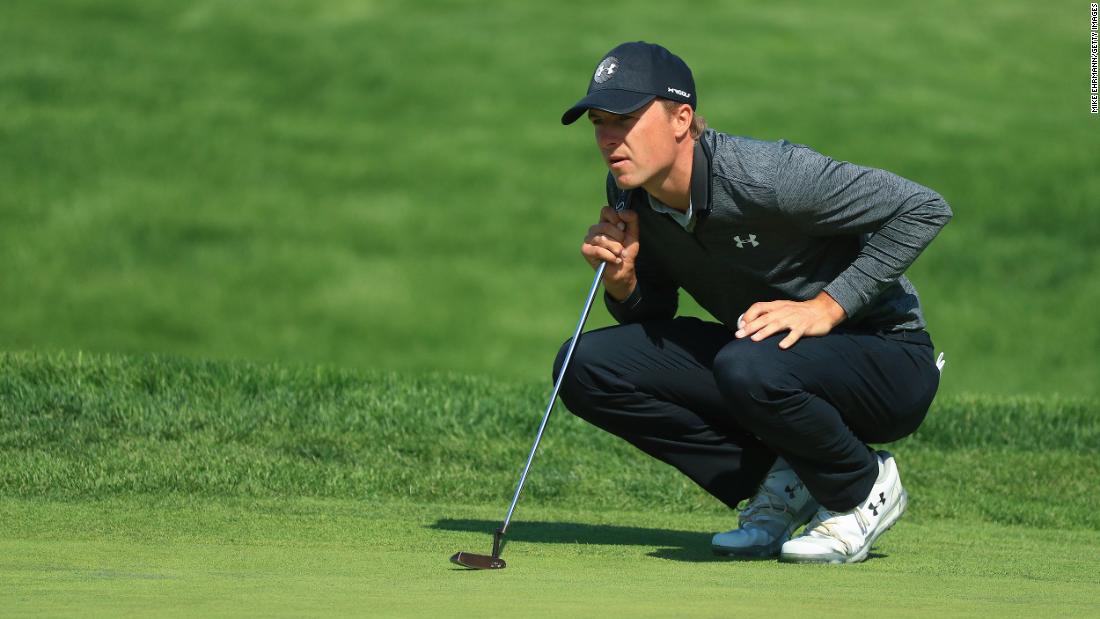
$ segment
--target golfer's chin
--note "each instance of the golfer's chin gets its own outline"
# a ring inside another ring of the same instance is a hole
[[[616,186],[622,190],[627,190],[636,188],[641,186],[643,183],[637,176],[628,172],[618,172],[613,169],[611,170]]]

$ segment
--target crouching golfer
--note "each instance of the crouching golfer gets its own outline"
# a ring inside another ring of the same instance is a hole
[[[616,46],[596,65],[585,96],[561,117],[566,125],[586,114],[609,174],[606,182],[609,203],[583,241],[582,255],[594,267],[604,261],[605,305],[620,324],[583,335],[561,388],[561,399],[573,413],[671,465],[731,508],[751,497],[734,530],[713,536],[714,550],[737,556],[777,556],[783,561],[844,563],[864,560],[873,542],[903,514],[908,500],[893,456],[867,446],[901,439],[920,426],[939,386],[939,373],[915,288],[903,274],[953,215],[938,193],[891,173],[836,160],[788,141],[767,142],[715,132],[696,113],[697,95],[691,71],[681,59],[658,45],[636,42]],[[675,316],[681,287],[721,323]],[[564,346],[553,371],[557,377],[565,352]],[[803,534],[790,538],[805,523]]]

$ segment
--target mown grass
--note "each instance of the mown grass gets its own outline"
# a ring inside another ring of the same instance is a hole
[[[1095,531],[1043,531],[962,521],[913,522],[907,518],[880,540],[870,561],[845,568],[788,565],[770,561],[735,562],[710,554],[709,534],[732,526],[729,514],[606,511],[526,505],[511,530],[504,555],[510,566],[503,571],[474,573],[456,569],[445,559],[456,550],[488,552],[489,531],[499,525],[500,509],[488,506],[335,499],[159,498],[120,497],[98,501],[0,500],[0,597],[6,617],[40,616],[277,617],[324,616],[431,617],[450,615],[557,617],[564,615],[622,617],[724,617],[733,614],[792,617],[861,614],[874,607],[895,617],[1034,617],[1038,611],[1076,617],[1096,615],[1099,534]]]
[[[170,354],[408,370],[453,370],[521,380],[541,379],[556,347],[570,332],[591,273],[578,256],[579,242],[602,202],[603,175],[587,128],[559,126],[560,112],[578,97],[599,55],[625,39],[662,41],[695,69],[702,113],[728,133],[805,143],[838,158],[890,169],[939,190],[955,208],[956,218],[909,272],[921,292],[933,337],[950,359],[943,392],[1100,394],[1100,326],[1097,322],[1100,222],[1090,211],[1100,187],[1097,122],[1087,109],[1087,5],[1006,0],[993,6],[945,2],[806,4],[788,0],[761,5],[697,2],[676,28],[667,2],[537,3],[455,1],[262,0],[177,2],[126,0],[9,0],[0,9],[0,252],[0,348]],[[610,321],[598,307],[592,325]]]
[[[70,500],[139,495],[237,496],[256,497],[304,496],[506,505],[549,393],[549,382],[514,383],[461,374],[413,374],[197,361],[176,358],[84,355],[2,354],[0,366],[0,494],[11,497],[44,497]],[[1081,528],[1100,527],[1100,503],[1091,484],[1100,474],[1100,406],[1095,400],[968,396],[940,398],[920,432],[892,446],[913,497],[915,518],[960,518],[1011,524]],[[725,512],[725,508],[671,470],[558,408],[540,452],[524,501],[544,505],[635,510]]]

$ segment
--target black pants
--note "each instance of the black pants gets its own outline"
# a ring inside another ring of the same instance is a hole
[[[614,326],[582,334],[559,394],[566,407],[579,417],[626,440],[648,454],[677,468],[709,493],[731,507],[751,496],[778,455],[784,457],[820,504],[831,510],[849,510],[869,495],[879,469],[868,443],[892,442],[913,432],[922,422],[938,388],[940,374],[934,364],[932,343],[928,333],[880,334],[839,329],[824,337],[804,337],[787,351],[777,347],[785,332],[759,342],[735,339],[725,326],[685,316],[673,319]],[[557,376],[569,341],[559,351],[552,375]]]

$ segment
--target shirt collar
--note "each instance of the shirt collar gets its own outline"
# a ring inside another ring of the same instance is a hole
[[[710,210],[710,194],[711,156],[701,136],[694,144],[692,169],[690,183],[689,207],[686,211],[682,212],[670,207],[651,195],[647,194],[649,204],[652,209],[669,215],[689,232],[693,231],[697,223],[706,218]]]
[[[709,149],[705,143],[705,136],[701,136],[695,142],[693,157],[693,162],[690,186],[690,201],[695,207],[696,213],[699,217],[704,219],[708,216],[711,209],[710,194],[710,182],[712,175],[712,157]]]
[[[650,206],[654,211],[667,214],[683,227],[690,231],[693,226],[693,221],[694,211],[692,203],[689,202],[689,206],[686,211],[680,211],[665,204],[652,195],[647,193],[648,202]]]

